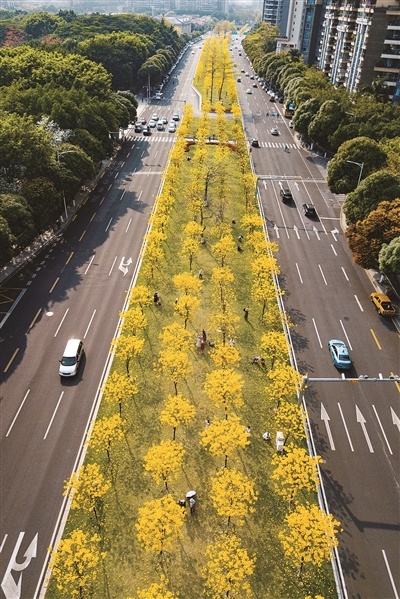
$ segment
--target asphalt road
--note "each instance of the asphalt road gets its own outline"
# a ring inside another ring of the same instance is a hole
[[[1,413],[0,555],[1,559],[0,596],[9,599],[33,599],[43,595],[43,585],[47,564],[48,550],[62,530],[65,514],[64,484],[82,458],[86,431],[98,408],[99,391],[110,361],[110,347],[128,291],[134,279],[149,218],[174,139],[174,134],[154,130],[150,137],[136,136],[129,129],[127,142],[62,236],[40,256],[23,287],[25,291],[1,330],[1,378],[2,382]],[[197,58],[187,54],[174,73],[178,81],[169,83],[165,100],[147,106],[141,115],[149,119],[154,111],[170,119],[175,111],[182,115],[184,103],[193,93],[190,86]],[[68,338],[83,338],[85,355],[76,378],[63,380],[58,376],[58,363]]]
[[[252,148],[252,158],[270,238],[279,244],[280,285],[284,291],[284,306],[294,326],[291,333],[295,360],[301,373],[317,379],[336,378],[337,382],[312,381],[304,393],[317,453],[323,457],[322,478],[329,509],[341,522],[343,531],[340,535],[339,557],[345,583],[344,596],[354,599],[398,599],[400,594],[400,473],[399,469],[400,431],[399,384],[394,382],[345,382],[334,366],[327,347],[328,339],[341,338],[349,347],[354,367],[343,376],[356,379],[361,375],[368,375],[370,379],[399,374],[399,336],[392,320],[379,318],[369,299],[373,287],[364,270],[353,264],[339,221],[341,198],[330,194],[324,179],[323,161],[301,147],[283,115],[283,105],[270,102],[267,93],[259,88],[251,88],[252,80],[242,74],[238,89],[248,139],[258,138],[261,148]],[[314,202],[318,216],[314,219],[306,218],[301,207],[304,202]],[[295,202],[283,205],[279,193],[281,187],[290,187]],[[246,57],[241,58],[233,51],[239,69],[252,72]],[[279,136],[271,136],[270,129],[278,127]]]

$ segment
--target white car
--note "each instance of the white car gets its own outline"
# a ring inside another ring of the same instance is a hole
[[[252,94],[252,91],[249,87],[246,91],[247,94]]]
[[[154,113],[151,118],[151,120],[155,121],[156,123],[159,120],[158,115],[157,113]]]
[[[149,127],[154,128],[156,127],[156,121],[152,119],[151,119],[148,124]]]
[[[176,132],[176,128],[175,123],[170,123],[169,127],[168,128],[168,132],[172,133]]]
[[[180,117],[178,113],[174,113],[172,117],[172,120],[175,121],[179,121],[180,119]]]
[[[279,136],[279,130],[276,128],[272,128],[271,130],[271,134],[274,136]]]

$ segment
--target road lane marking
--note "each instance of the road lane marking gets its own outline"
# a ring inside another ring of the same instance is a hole
[[[74,252],[71,252],[65,264],[65,265],[69,265],[68,264],[72,258],[72,257],[74,254]]]
[[[344,326],[341,320],[340,319],[340,323],[345,336],[347,341],[348,347],[349,345],[350,350],[353,350],[353,348],[351,344],[348,336]]]
[[[103,201],[104,203],[105,197],[104,195],[100,201],[99,205],[102,205]]]
[[[333,245],[334,244],[330,244],[332,250],[335,255],[336,257],[337,255],[337,253]],[[343,266],[342,268],[343,272],[344,272]],[[347,279],[347,276],[346,277]]]
[[[139,194],[137,199],[140,200],[141,196],[143,192],[143,190],[141,190]]]
[[[49,291],[49,293],[53,293],[52,292],[54,289],[59,280],[59,277],[57,277],[54,283]]]
[[[378,349],[382,350],[382,348],[379,343],[377,338],[373,330],[371,328],[370,330],[371,334],[373,337],[378,348]]]
[[[323,348],[323,344],[322,344],[320,336],[315,322],[314,317],[312,320],[317,337],[321,348]]]
[[[62,391],[59,398],[56,406],[45,433],[43,440],[46,440],[48,434],[54,419],[59,407],[61,401],[64,394],[64,391]]]
[[[79,239],[79,243],[81,241],[86,233],[86,229],[85,229]]]
[[[320,237],[317,229],[314,225],[313,227],[313,231],[316,236],[319,241],[320,239]]]
[[[91,218],[89,222],[92,222],[96,215],[96,213],[95,211]]]
[[[111,221],[112,223],[113,218],[111,218],[105,230],[106,233],[111,225]]]
[[[394,594],[395,599],[399,599],[399,595],[397,591],[393,577],[387,558],[386,554],[384,549],[382,549],[382,552],[385,563]]]
[[[94,317],[96,313],[96,309],[95,309],[92,315],[86,330],[84,334],[84,340],[86,337],[88,332]]]
[[[114,180],[117,179],[117,178],[119,174],[119,172],[117,172],[114,177]]]
[[[326,286],[327,285],[328,285],[324,274],[322,269],[321,265],[318,265],[321,275]]]
[[[352,452],[354,452],[354,448],[351,440],[346,422],[342,411],[341,405],[338,401],[338,407],[342,420],[343,424],[348,440],[350,447]]]
[[[95,255],[96,254],[93,254],[89,263],[84,273],[86,275],[94,259]]]
[[[112,185],[111,182],[107,190],[108,191],[110,191],[112,189]]]
[[[146,176],[148,177],[151,173],[151,168],[150,168]]]
[[[112,271],[117,259],[117,256],[115,257],[109,272],[108,275],[109,276],[111,275]]]
[[[72,221],[76,220],[77,216],[77,213],[75,213],[72,217],[71,221],[72,219]]]
[[[330,427],[329,423],[330,419],[330,418],[323,404],[321,402],[321,419],[325,424],[327,434],[331,450],[335,451],[335,447]]]
[[[54,337],[56,337],[64,321],[64,320],[66,317],[69,310],[69,308],[67,308],[65,313],[56,331],[54,335]]]
[[[393,453],[384,430],[380,419],[376,409],[374,405],[372,405],[372,407],[374,411],[380,427],[389,451],[392,456],[393,454]]]
[[[360,302],[357,296],[358,295],[354,295],[356,301],[359,307],[361,312],[365,312],[364,311]]]
[[[361,426],[363,432],[370,452],[374,454],[374,450],[373,448],[365,425],[366,421],[363,415],[359,409],[357,405],[355,406],[356,410],[356,417],[357,421]]]
[[[120,200],[121,201],[122,201],[126,192],[126,191],[125,189],[121,195]]]
[[[293,229],[297,237],[297,239],[300,239],[300,237],[297,226],[295,224],[293,228]]]
[[[9,437],[8,436],[11,431],[20,412],[30,392],[30,389],[28,389],[19,407],[15,416],[14,417],[6,434],[6,437]]]
[[[25,532],[20,532],[16,543],[13,550],[3,578],[1,582],[1,588],[6,599],[19,599],[21,596],[22,574],[13,575],[13,572],[21,572],[28,567],[32,559],[36,558],[37,554],[37,547],[38,533],[36,533],[26,550],[23,557],[25,558],[23,562],[17,561],[17,558],[19,550],[25,535]]]
[[[41,307],[37,312],[35,316],[29,326],[28,329],[29,330],[34,326],[35,322],[37,319],[42,309]]]
[[[342,266],[341,269],[347,281],[349,281],[349,278],[344,268]]]
[[[130,219],[126,228],[125,233],[127,233],[129,228],[132,221],[132,219]]]
[[[8,537],[8,534],[7,533],[5,534],[0,546],[0,553],[2,552],[3,548]]]
[[[301,283],[303,284],[303,280],[301,276],[300,270],[298,264],[299,263],[295,263],[296,268],[298,273],[299,278]]]

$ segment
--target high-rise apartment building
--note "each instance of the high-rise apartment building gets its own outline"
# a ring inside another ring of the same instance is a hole
[[[329,2],[327,6],[323,26],[320,45],[319,66],[335,85],[342,85],[351,91],[356,90],[360,85],[369,84],[378,77],[382,77],[394,96],[400,72],[400,0],[375,0],[346,2],[342,0],[338,2]]]
[[[195,12],[211,14],[215,12],[221,12],[228,13],[229,9],[229,0],[175,0],[175,6],[176,10],[185,11],[191,13]]]

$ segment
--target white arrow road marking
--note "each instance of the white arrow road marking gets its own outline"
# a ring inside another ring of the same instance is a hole
[[[336,243],[337,239],[336,236],[339,232],[339,230],[335,229],[331,231],[331,233]]]
[[[297,226],[295,224],[293,228],[293,229],[298,239],[300,239],[300,237]]]
[[[357,405],[356,406],[356,414],[357,422],[360,423],[362,429],[368,446],[371,453],[375,453],[373,448],[365,425],[366,421],[364,417],[359,409]]]
[[[324,421],[331,449],[331,450],[335,451],[335,447],[332,435],[330,428],[330,423],[329,425],[330,418],[323,404],[321,402],[321,419]]]
[[[276,223],[273,228],[274,228],[276,235],[279,240],[280,237],[279,233],[279,229]]]
[[[385,565],[387,569],[389,577],[392,587],[395,599],[399,599],[399,595],[397,591],[395,583],[393,577],[385,551],[382,548],[382,552],[385,563]]]
[[[341,405],[338,401],[338,407],[342,420],[345,430],[348,440],[350,447],[352,452],[354,452],[354,448],[351,440],[347,425],[346,421],[345,421],[341,406]]]
[[[315,234],[318,240],[320,240],[320,237],[317,229],[314,225],[313,227],[313,231]]]
[[[393,424],[398,427],[399,433],[400,431],[400,419],[394,411],[393,408],[389,408],[391,409],[392,419]]]
[[[120,264],[118,268],[122,271],[124,276],[128,273],[128,268],[127,268],[132,262],[132,258],[129,258],[126,263],[124,263],[125,257],[122,257]]]
[[[17,583],[11,573],[13,570],[17,572],[21,571],[28,567],[32,559],[36,557],[37,553],[37,542],[38,534],[35,535],[24,554],[25,559],[22,563],[18,563],[16,560],[19,549],[25,534],[25,532],[21,532],[16,543],[12,554],[4,575],[1,585],[3,591],[6,599],[20,599],[21,595],[21,591],[22,573],[19,577]]]
[[[384,430],[380,419],[376,409],[374,405],[372,405],[372,407],[374,411],[380,427],[389,451],[392,456],[393,454],[393,453],[390,445]]]

